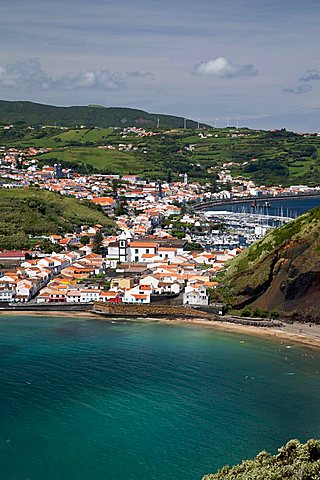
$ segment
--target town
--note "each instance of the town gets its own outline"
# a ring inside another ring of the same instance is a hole
[[[82,225],[74,231],[43,236],[51,246],[51,254],[38,249],[26,249],[16,250],[7,248],[0,252],[0,304],[12,305],[22,303],[37,304],[90,304],[98,302],[149,304],[155,302],[173,302],[177,304],[205,306],[215,301],[215,290],[219,285],[218,275],[229,261],[244,248],[265,234],[270,228],[291,220],[290,216],[273,216],[274,224],[267,212],[256,212],[251,207],[251,215],[241,222],[238,216],[228,217],[211,211],[211,217],[197,208],[201,203],[265,198],[284,195],[319,194],[320,188],[300,185],[287,187],[274,186],[270,187],[258,186],[250,179],[232,176],[229,164],[223,163],[217,171],[217,188],[213,189],[210,182],[189,181],[187,173],[181,174],[179,180],[156,181],[148,180],[137,174],[125,174],[121,175],[97,173],[85,174],[57,163],[53,165],[40,163],[41,155],[49,152],[50,148],[34,148],[0,147],[0,186],[4,189],[34,188],[89,202],[113,221],[113,228],[106,231],[101,224]],[[151,131],[137,128],[123,129],[120,135],[125,136],[128,132],[139,137],[156,135]],[[96,148],[122,151],[136,148],[129,143],[120,143],[116,145],[101,145]],[[205,132],[199,132],[199,140],[205,136]]]

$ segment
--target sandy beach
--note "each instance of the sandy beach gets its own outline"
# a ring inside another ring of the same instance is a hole
[[[277,327],[269,328],[244,325],[229,323],[221,321],[211,321],[200,319],[195,319],[187,320],[183,319],[169,320],[161,320],[161,322],[172,323],[187,325],[193,325],[230,332],[263,337],[273,340],[285,341],[287,343],[297,343],[314,348],[320,348],[320,325],[312,324],[311,328],[308,324],[304,324],[296,322],[292,324],[285,324],[281,327]]]
[[[293,324],[284,323],[282,327],[274,327],[272,328],[235,324],[222,321],[212,321],[201,318],[178,318],[174,319],[158,318],[131,318],[124,319],[127,321],[158,322],[162,323],[189,326],[195,326],[205,328],[216,329],[228,332],[238,333],[246,335],[251,335],[282,341],[293,344],[297,343],[314,348],[320,348],[320,325],[294,322]],[[119,321],[123,322],[124,318],[114,317],[116,318],[107,317],[90,312],[55,312],[51,311],[47,312],[23,311],[16,311],[12,312],[6,311],[0,311],[0,316],[27,316],[50,317],[75,318],[83,318],[100,320],[105,321]]]

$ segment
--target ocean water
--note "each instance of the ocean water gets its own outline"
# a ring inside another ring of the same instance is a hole
[[[304,197],[281,199],[276,198],[269,200],[270,208],[257,209],[257,213],[273,215],[279,216],[283,213],[284,216],[289,216],[293,218],[302,214],[315,207],[320,207],[320,196],[313,198],[302,198]],[[252,212],[251,201],[235,204],[229,203],[219,207],[211,207],[209,211],[215,211],[224,210],[236,212]],[[261,198],[257,198],[257,205],[263,205],[265,201]]]
[[[5,316],[0,319],[0,478],[7,480],[178,480],[200,480],[203,475],[227,463],[232,464],[266,449],[273,452],[290,438],[320,437],[320,352],[299,346],[203,328],[153,323],[126,322],[118,323],[89,319]]]

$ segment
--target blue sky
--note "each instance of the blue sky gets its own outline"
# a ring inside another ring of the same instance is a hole
[[[214,124],[216,117],[218,126],[236,122],[237,117],[240,125],[263,128],[286,128],[301,131],[320,131],[320,63],[319,46],[320,2],[316,0],[297,1],[293,0],[197,0],[124,0],[120,1],[100,0],[85,1],[81,0],[11,0],[0,8],[0,98],[10,100],[27,100],[58,105],[74,105],[99,104],[107,106],[126,106],[154,112],[185,116]]]

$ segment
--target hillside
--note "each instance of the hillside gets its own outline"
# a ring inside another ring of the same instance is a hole
[[[319,474],[320,470],[320,440],[311,439],[304,444],[296,440],[289,441],[286,445],[279,449],[277,455],[272,455],[264,451],[260,452],[253,460],[245,460],[240,464],[232,467],[226,466],[220,469],[218,473],[206,475],[202,480],[290,480],[296,479],[305,480],[317,480],[320,478]]]
[[[43,157],[43,161],[55,163],[59,160],[76,169],[80,167],[83,173],[94,170],[105,173],[132,173],[156,180],[166,178],[169,169],[173,178],[177,179],[179,175],[186,173],[190,179],[204,182],[208,180],[214,182],[218,171],[227,170],[235,177],[239,176],[253,179],[257,185],[294,185],[305,184],[313,186],[320,183],[320,137],[316,135],[299,135],[293,132],[279,131],[274,132],[251,130],[244,128],[210,128],[200,131],[193,128],[151,129],[154,135],[142,137],[135,133],[125,133],[119,128],[80,128],[55,126],[58,116],[52,120],[53,127],[32,127],[24,123],[15,124],[13,128],[5,129],[0,127],[0,145],[25,148],[29,146],[51,148],[51,152]],[[110,144],[115,150],[103,151],[97,147]],[[76,115],[72,120],[72,124],[81,123]],[[122,149],[118,151],[120,144]]]
[[[221,291],[225,300],[237,309],[248,307],[252,310],[258,308],[269,312],[275,311],[283,315],[308,321],[320,322],[320,208],[315,208],[282,227],[268,233],[264,238],[247,249],[231,263],[222,281],[223,285]]]
[[[100,224],[108,228],[114,223],[108,218],[96,207],[88,202],[86,203],[81,202],[74,198],[61,196],[57,194],[33,188],[24,188],[22,189],[0,189],[0,209],[1,213],[0,224],[0,249],[14,249],[27,248],[39,242],[39,237],[54,234],[61,234],[73,231],[74,228],[80,225],[89,225]]]
[[[83,125],[90,127],[94,126],[101,127],[123,127],[127,126],[148,127],[156,128],[159,120],[161,126],[167,128],[179,128],[183,127],[184,121],[183,117],[159,114],[151,114],[142,110],[127,108],[111,107],[89,106],[80,106],[60,107],[24,101],[6,101],[0,100],[0,124],[10,124],[18,122],[24,122],[29,125],[55,125],[73,127]],[[188,120],[188,126],[193,128],[197,126],[196,121]]]

